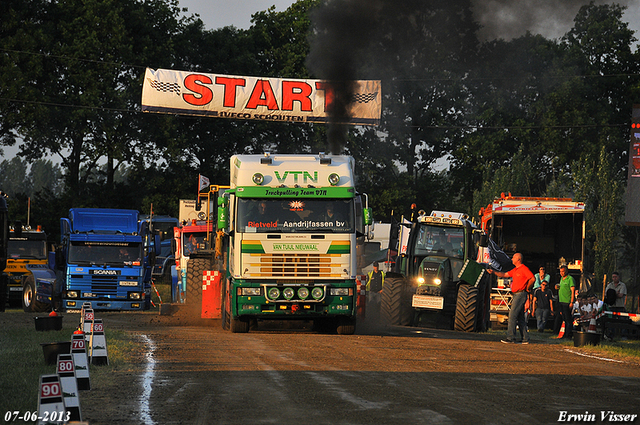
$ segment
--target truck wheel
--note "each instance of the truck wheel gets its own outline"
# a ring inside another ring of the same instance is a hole
[[[476,329],[478,314],[478,288],[465,284],[460,284],[458,291],[456,309],[455,313],[454,330],[465,332],[474,332]]]
[[[355,333],[356,323],[356,318],[343,317],[338,319],[337,332],[340,335],[351,335]]]
[[[202,302],[202,293],[203,271],[211,269],[210,259],[200,258],[196,258],[194,259],[189,259],[187,266],[187,274],[186,303],[189,304],[200,306]]]
[[[47,304],[40,302],[36,300],[36,294],[35,281],[33,276],[29,276],[25,281],[23,288],[22,304],[24,312],[44,312],[50,308]]]
[[[247,333],[249,330],[249,321],[245,319],[241,318],[235,318],[232,316],[230,316],[230,328],[232,333]]]
[[[401,277],[387,277],[384,282],[381,300],[381,309],[382,317],[386,324],[393,325],[407,326],[411,323],[412,309],[407,294],[406,283],[405,279]]]

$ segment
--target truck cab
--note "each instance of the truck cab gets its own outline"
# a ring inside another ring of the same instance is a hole
[[[29,226],[22,226],[21,222],[16,222],[14,226],[10,227],[6,273],[8,274],[8,301],[10,306],[17,307],[21,305],[27,311],[31,311],[35,289],[35,280],[30,276],[32,268],[48,268],[48,253],[47,236],[39,226],[34,229]]]

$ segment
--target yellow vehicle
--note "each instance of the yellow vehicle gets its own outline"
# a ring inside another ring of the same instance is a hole
[[[48,268],[48,255],[46,235],[39,225],[35,230],[28,226],[22,226],[20,222],[16,222],[14,227],[10,227],[7,254],[7,262],[5,272],[8,276],[7,287],[7,299],[11,307],[18,307],[22,304],[23,309],[28,312],[37,311],[34,297],[36,289],[36,282],[30,268]]]

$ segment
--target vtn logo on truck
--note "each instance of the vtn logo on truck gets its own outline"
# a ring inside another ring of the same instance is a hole
[[[310,172],[306,171],[285,171],[281,177],[280,173],[276,170],[275,173],[276,178],[280,183],[284,183],[288,176],[293,176],[293,183],[299,183],[299,176],[302,175],[303,183],[308,183],[309,181],[314,183],[318,183],[318,172],[314,171],[312,176]]]
[[[99,275],[119,275],[121,271],[117,270],[110,270],[96,269],[92,269],[94,270],[90,270],[90,274]]]

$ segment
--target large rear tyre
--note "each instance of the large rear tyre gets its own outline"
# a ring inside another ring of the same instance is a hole
[[[387,277],[384,282],[381,300],[381,312],[384,323],[391,325],[407,326],[411,323],[412,311],[406,280],[402,277]]]
[[[23,310],[26,312],[45,312],[49,310],[49,305],[43,303],[36,300],[36,295],[35,280],[32,275],[27,278],[23,286],[22,299]]]
[[[200,258],[189,259],[187,266],[187,274],[186,303],[191,305],[200,306],[202,303],[202,294],[203,272],[206,270],[211,270],[211,263],[210,259]]]
[[[454,330],[464,332],[475,332],[477,328],[478,318],[479,292],[477,287],[465,284],[460,284],[458,291],[454,325]]]

